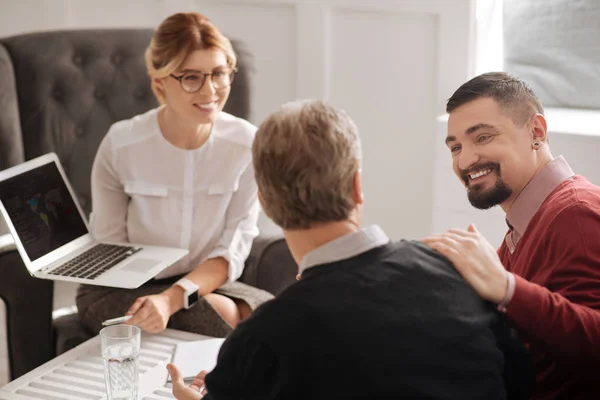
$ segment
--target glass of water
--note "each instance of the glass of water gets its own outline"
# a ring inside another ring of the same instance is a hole
[[[107,400],[138,400],[138,376],[139,372],[138,361],[141,339],[141,331],[139,327],[131,325],[113,325],[103,328],[100,332],[102,356],[104,360],[105,378],[107,393]]]

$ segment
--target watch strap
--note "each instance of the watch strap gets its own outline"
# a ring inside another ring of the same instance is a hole
[[[196,291],[198,290],[198,286],[193,282],[190,280],[186,278],[181,278],[174,284],[183,288],[185,293],[188,294],[191,292]]]

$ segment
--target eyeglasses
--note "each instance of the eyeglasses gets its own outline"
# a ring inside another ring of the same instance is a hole
[[[213,88],[217,90],[227,88],[232,84],[237,68],[226,71],[217,71],[205,74],[198,72],[187,72],[179,76],[176,76],[172,74],[169,76],[179,81],[181,87],[185,92],[192,93],[199,91],[204,85],[209,75]]]

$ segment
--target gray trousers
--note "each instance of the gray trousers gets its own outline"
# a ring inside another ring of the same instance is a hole
[[[126,289],[112,288],[89,285],[79,285],[76,301],[80,318],[85,327],[96,335],[102,328],[102,322],[108,319],[123,316],[136,299],[143,296],[158,294],[171,286],[179,277],[170,279],[158,280],[152,280],[135,289]],[[170,317],[167,327],[180,330],[216,337],[226,337],[232,329],[204,298],[200,297],[198,303],[188,310],[182,309]],[[261,304],[273,298],[272,294],[240,282],[226,283],[213,292],[235,299],[244,300],[254,310]]]

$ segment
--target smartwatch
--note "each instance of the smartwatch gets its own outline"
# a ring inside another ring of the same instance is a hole
[[[198,291],[199,287],[194,283],[190,279],[182,278],[175,283],[175,285],[179,286],[184,289],[183,299],[184,309],[188,309],[195,305],[198,301]]]

